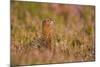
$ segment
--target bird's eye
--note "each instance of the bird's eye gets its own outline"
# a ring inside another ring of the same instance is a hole
[[[47,21],[49,22],[49,18]]]

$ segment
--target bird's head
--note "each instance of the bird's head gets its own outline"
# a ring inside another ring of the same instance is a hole
[[[47,18],[42,22],[45,24],[50,25],[54,25],[55,21],[55,20],[51,18]]]

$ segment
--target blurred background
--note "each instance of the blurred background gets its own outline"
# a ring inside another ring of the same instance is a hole
[[[85,5],[64,4],[50,3],[29,2],[13,1],[11,1],[11,64],[22,65],[31,64],[35,64],[54,63],[68,62],[87,61],[94,61],[95,59],[95,6]],[[40,37],[41,37],[42,26],[42,22],[45,18],[49,18],[47,17],[52,18],[55,20],[55,26],[56,30],[55,31],[56,35],[55,42],[54,44],[56,45],[55,50],[56,48],[54,57],[51,58],[50,52],[45,50],[42,53],[40,49],[37,47],[41,45],[41,41]]]

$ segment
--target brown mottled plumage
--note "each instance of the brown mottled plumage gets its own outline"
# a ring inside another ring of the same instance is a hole
[[[55,35],[54,30],[55,32],[54,24],[54,20],[50,18],[45,19],[42,23],[42,36],[45,43],[44,44],[47,48],[52,49],[53,47],[52,48],[53,44],[53,39]]]

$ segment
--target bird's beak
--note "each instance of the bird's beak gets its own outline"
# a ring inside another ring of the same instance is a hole
[[[53,22],[52,20],[50,24],[53,24]]]

